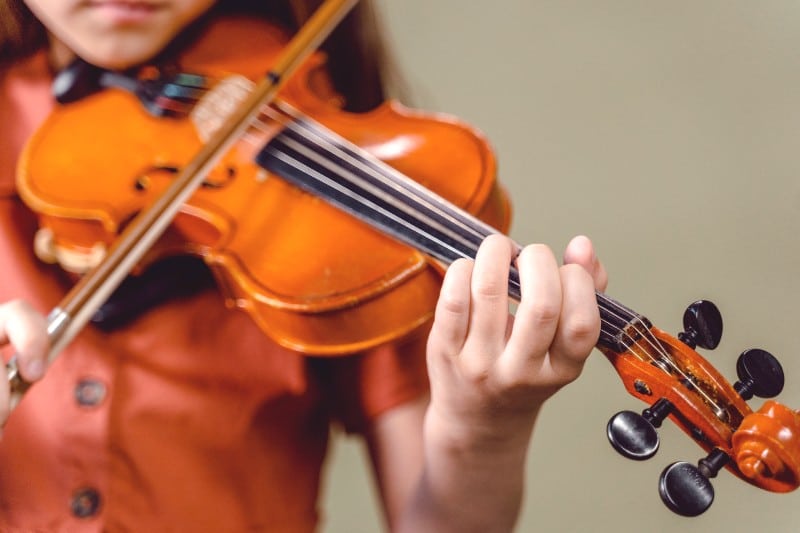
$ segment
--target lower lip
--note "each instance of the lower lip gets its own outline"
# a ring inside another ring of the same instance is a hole
[[[158,10],[156,5],[138,2],[118,2],[113,0],[105,2],[95,2],[90,5],[93,10],[106,20],[112,24],[125,25],[140,24],[149,22]]]

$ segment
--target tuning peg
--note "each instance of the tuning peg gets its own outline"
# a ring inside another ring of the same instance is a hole
[[[607,425],[607,435],[610,443],[615,450],[627,458],[637,460],[646,460],[653,456],[658,450],[660,441],[656,428],[661,426],[664,419],[671,413],[673,406],[669,400],[662,398],[651,407],[643,411],[641,415],[629,410],[622,411],[611,417]]]
[[[755,396],[762,398],[772,398],[781,393],[784,385],[784,374],[781,366],[777,359],[768,352],[760,349],[750,349],[743,352],[737,360],[737,374],[740,381],[734,384],[734,388],[744,400],[748,400]]]
[[[659,493],[663,502],[672,511],[683,516],[692,517],[700,515],[708,509],[714,500],[714,489],[710,481],[730,459],[726,453],[719,449],[715,449],[705,458],[700,460],[697,467],[687,462],[676,462],[669,466],[662,472],[659,482]]]
[[[699,300],[688,306],[683,316],[683,324],[685,331],[678,334],[679,339],[693,349],[697,346],[710,350],[717,347],[721,339],[723,328],[721,313],[715,304],[707,300]]]

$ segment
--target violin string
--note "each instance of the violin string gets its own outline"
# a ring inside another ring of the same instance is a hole
[[[404,200],[411,197],[439,215],[442,219],[450,224],[467,231],[472,243],[479,245],[487,235],[498,232],[495,228],[468,213],[462,208],[445,199],[376,157],[364,148],[356,146],[332,131],[304,115],[296,109],[284,102],[276,102],[276,106],[293,118],[292,128],[296,126],[320,141],[320,147],[324,143],[328,150],[363,171],[368,175],[376,176],[376,180],[390,186],[404,196]],[[397,206],[404,207],[405,203],[401,202]],[[304,134],[296,129],[299,135]]]
[[[367,177],[359,180],[359,187],[405,214],[409,218],[425,224],[462,245],[461,256],[467,257],[474,252],[482,240],[490,233],[497,233],[497,230],[482,222],[476,225],[474,218],[467,216],[452,204],[414,182],[362,149],[352,146],[349,142],[306,118],[297,116],[296,111],[285,105],[283,111],[292,113],[295,120],[288,123],[286,127],[304,141],[312,143],[311,147],[300,145],[296,140],[292,147],[323,165],[328,161],[319,160],[319,154],[313,149],[321,149],[330,155],[334,155],[341,161]],[[402,198],[403,202],[398,202],[396,198]],[[454,229],[463,230],[457,234]],[[388,190],[379,186],[388,186]]]
[[[684,371],[666,351],[653,332],[650,326],[646,323],[641,315],[634,314],[634,318],[630,323],[634,330],[646,341],[647,345],[653,348],[661,357],[656,358],[637,340],[623,328],[615,327],[635,345],[641,349],[651,360],[656,367],[666,372],[659,362],[665,364],[672,369],[673,373],[682,378],[684,384],[693,384],[693,390],[699,394],[707,404],[713,407],[719,414],[725,411],[710,394]],[[603,299],[606,303],[620,310],[625,310],[624,306],[615,300],[598,292],[598,300]]]
[[[316,144],[318,148],[324,148],[329,154],[335,150],[338,152],[342,143],[335,143],[331,142],[328,135],[322,136],[319,128],[311,129],[310,124],[307,122],[303,124],[309,132],[313,134],[314,139],[309,139]],[[377,174],[376,169],[381,167],[374,165],[370,168],[362,169],[373,175],[373,179],[383,180],[385,177],[382,172]],[[653,348],[661,352],[663,356],[667,355],[663,350],[658,348],[658,343],[653,341],[656,339],[652,339],[645,333],[643,336],[651,346]],[[287,126],[302,134],[296,126],[295,128],[295,123],[290,122]],[[457,218],[450,216],[450,220],[460,224],[462,216]],[[433,207],[438,207],[444,205],[443,202],[437,202]],[[470,251],[473,258],[476,250],[473,246]],[[336,173],[343,174],[342,169],[333,169]],[[408,202],[401,202],[398,205],[406,206]],[[346,175],[342,177],[348,178],[352,183],[353,179]],[[481,235],[478,240],[482,240],[485,235]],[[322,147],[322,142],[325,142],[326,146]],[[469,256],[471,255],[465,252],[464,256]],[[346,156],[352,161],[352,156]],[[621,327],[619,331],[624,333],[624,331]],[[308,138],[308,135],[304,135],[304,138]],[[415,210],[412,214],[418,214]],[[335,155],[342,155],[340,152]],[[606,321],[610,326],[611,322]],[[391,177],[396,177],[396,175],[393,171],[394,176]],[[644,331],[648,331],[646,327]],[[645,353],[649,353],[646,349]],[[405,193],[405,188],[402,189]],[[407,179],[403,178],[406,182]]]
[[[283,123],[285,128],[296,133],[305,141],[311,143],[311,148],[283,135],[283,142],[352,184],[359,182],[359,187],[368,190],[419,222],[425,222],[465,247],[460,249],[446,246],[459,257],[474,258],[479,244],[489,233],[497,233],[495,229],[487,225],[477,226],[472,216],[464,213],[419,184],[411,180],[357,146],[349,146],[348,142],[294,110],[286,111],[290,106],[284,106],[281,110],[293,119]],[[625,337],[663,371],[662,362],[687,383],[695,383],[666,351],[639,315],[634,315],[633,321],[627,321],[626,326],[632,326],[640,339],[635,338],[624,328],[616,325],[605,319],[600,320],[616,334]],[[402,217],[397,217],[382,207],[356,194],[354,198],[370,209],[379,211],[406,227],[442,245],[442,240]],[[602,308],[615,318],[626,321],[619,313],[621,305],[605,295],[598,293],[598,298],[611,305]],[[324,174],[313,171],[285,151],[280,155],[287,164],[304,167],[301,172],[308,174],[310,170],[319,179],[327,179]],[[323,154],[334,155],[373,180],[369,181],[346,169],[312,148],[319,149]],[[410,200],[425,207],[434,215],[450,222],[450,226],[442,224],[426,215],[420,220],[420,211],[412,209]],[[406,201],[397,202],[397,196],[387,195],[384,189],[374,187],[375,182],[388,185]],[[694,387],[706,402],[721,410],[714,400],[700,387]],[[353,188],[341,188],[339,183],[330,181],[329,185],[335,185],[341,192],[352,193]],[[274,120],[277,112],[271,107],[265,114]],[[466,234],[451,231],[452,227],[463,230]],[[453,257],[440,259],[452,261]]]
[[[323,148],[328,152],[331,152],[340,148],[341,143],[333,143],[329,140],[327,135],[323,136],[318,128],[310,128],[310,124],[306,123],[301,125],[307,130],[308,134],[303,137],[309,139],[316,144],[317,149],[322,148],[323,141],[327,145]],[[383,172],[377,173],[377,169],[382,167],[376,165],[372,165],[365,169],[361,168],[374,176],[373,179],[378,179],[383,180],[385,177]],[[339,175],[352,181],[356,179],[345,175],[341,168],[333,168],[332,171]],[[449,219],[457,224],[461,222],[462,217],[458,217],[450,216]],[[302,133],[295,123],[290,123],[286,126]],[[436,202],[432,204],[436,207],[447,205],[442,202]],[[472,247],[470,253],[473,258],[477,248]],[[647,339],[655,350],[659,344],[653,344],[651,340]],[[296,143],[291,143],[294,148],[302,150],[302,147],[298,147]],[[477,240],[479,242],[486,235],[480,234]],[[352,162],[354,158],[350,155],[344,155]],[[408,205],[407,200],[398,204],[404,206]],[[409,192],[404,186],[401,190],[404,193]],[[625,333],[624,329],[620,328],[618,332]],[[319,154],[315,152],[313,156],[318,158]],[[325,162],[329,163],[330,159],[326,157]],[[412,214],[416,215],[418,211],[411,211]],[[396,177],[396,173],[392,172],[392,177]],[[613,326],[610,322],[606,321],[607,324]],[[416,229],[419,225],[412,226]],[[356,164],[362,163],[356,160]],[[464,256],[471,256],[465,253]],[[339,153],[335,155],[343,155]],[[353,190],[351,188],[347,190]],[[404,177],[403,179],[407,181]],[[608,310],[612,312],[613,310]]]
[[[347,210],[347,197],[355,200],[357,209],[349,209],[353,214],[383,229],[390,234],[413,245],[418,245],[447,264],[460,257],[473,257],[479,243],[479,238],[474,242],[450,231],[450,227],[444,226],[429,216],[423,216],[407,207],[395,203],[397,195],[387,197],[386,192],[369,185],[363,186],[363,193],[355,188],[355,181],[350,175],[351,171],[340,166],[328,159],[319,160],[318,148],[311,152],[291,139],[281,136],[280,143],[285,148],[279,150],[275,142],[271,142],[270,149],[274,151],[274,156],[297,169],[305,176],[313,176],[317,185],[323,184],[333,191],[324,194],[336,194],[339,206]],[[332,172],[340,177],[350,179],[350,187],[328,177]],[[309,159],[309,165],[298,161],[296,154]],[[320,170],[310,168],[310,164],[322,165]],[[295,154],[287,154],[285,149],[291,149]],[[416,223],[409,222],[417,214]],[[415,236],[401,232],[403,228]],[[371,198],[365,197],[368,192]]]
[[[631,324],[635,330],[661,357],[656,358],[650,354],[646,347],[644,347],[622,328],[619,329],[625,336],[646,353],[657,367],[663,370],[663,367],[657,363],[661,362],[671,368],[673,373],[680,377],[687,384],[692,384],[695,391],[701,396],[708,405],[712,406],[719,413],[725,411],[710,394],[684,371],[666,351],[658,340],[648,324],[645,323],[641,315],[634,314],[634,319]],[[613,306],[619,310],[625,310],[624,306],[615,300],[598,292],[598,299],[604,299],[607,305]]]
[[[320,127],[313,127],[309,120],[304,120],[301,125],[313,136],[318,147],[325,149],[329,153],[335,150],[338,156],[342,155],[340,150],[343,143],[339,142],[334,143],[330,139],[334,134],[323,133]],[[361,168],[374,176],[373,179],[378,180],[383,180],[388,176],[393,179],[396,185],[401,185],[409,182],[417,184],[404,176],[382,162],[378,164],[373,164],[366,168]],[[647,334],[643,335],[653,349],[661,352],[663,356],[668,356],[662,349],[658,349],[658,343],[653,339],[649,339]],[[430,207],[437,208],[443,207],[447,205],[444,201],[438,201],[436,202],[426,202]],[[458,224],[462,224],[464,216],[456,217],[452,215],[448,217],[451,222]],[[415,187],[412,191],[417,194],[423,194],[428,193],[428,190]],[[362,162],[348,154],[347,158],[356,165]],[[478,235],[477,244],[488,234],[488,230],[486,233],[475,233]],[[289,122],[286,127],[292,128],[296,131],[299,131],[294,122]],[[395,187],[406,194],[410,188],[404,187]],[[474,246],[470,251],[473,257],[476,252],[476,248]],[[399,205],[405,206],[409,203],[407,202],[399,202]],[[296,116],[298,113],[294,110],[290,110]],[[416,210],[410,213],[417,215]],[[619,332],[625,332],[621,327]],[[613,309],[606,309],[613,313]],[[325,147],[321,147],[324,141]],[[622,319],[621,315],[616,317]],[[610,300],[606,296],[605,300]],[[649,331],[646,327],[644,331]],[[609,321],[605,322],[612,325]],[[305,139],[309,137],[304,135]]]
[[[644,355],[648,357],[658,368],[662,368],[659,362],[666,364],[683,377],[688,379],[684,372],[677,366],[639,314],[634,314],[632,319],[627,319],[617,312],[610,308],[601,304],[601,309],[615,318],[626,322],[626,327],[619,326],[611,322],[601,314],[601,324],[607,325],[606,331],[611,330],[612,337],[619,335],[628,340],[630,345],[638,347]],[[602,299],[608,304],[619,308],[619,304],[612,299],[598,293],[598,301]],[[627,330],[631,326],[638,336],[636,337]],[[652,355],[654,351],[658,356]]]
[[[626,326],[632,326],[636,331],[640,337],[647,341],[647,344],[665,360],[670,360],[671,358],[652,333],[649,326],[644,321],[640,315],[629,310],[615,300],[599,292],[597,297],[601,308],[614,317],[624,322]],[[627,333],[627,328],[614,325],[610,323],[608,324],[617,329],[615,333],[621,333],[633,343],[638,345],[638,342],[631,334]],[[644,352],[648,354],[653,361],[657,359],[648,352],[647,348],[642,348]]]
[[[430,192],[382,162],[364,167],[364,163],[369,162],[360,154],[342,154],[344,142],[331,142],[332,134],[315,125],[291,106],[285,105],[280,110],[290,115],[293,120],[284,122],[284,126],[293,130],[329,153],[336,151],[337,156],[344,157],[355,166],[360,166],[362,170],[372,175],[374,180],[386,181],[387,177],[392,180],[395,190],[407,196],[409,192],[423,196],[423,200],[428,207],[434,209],[448,206],[444,201],[430,202]],[[638,319],[642,329],[634,328],[653,350],[660,354],[660,359],[671,359],[652,335],[647,327]],[[639,342],[623,328],[619,327],[604,319],[603,321],[608,327],[615,328],[614,334],[623,334],[633,345]],[[481,232],[469,227],[477,238],[473,242],[477,245],[490,232],[496,231],[487,226],[488,230]],[[464,216],[454,217],[452,211],[444,213],[450,222],[464,226]],[[624,322],[629,322],[611,308],[605,306],[606,311],[615,315],[614,317]],[[460,254],[465,257],[474,257],[477,250],[473,245],[468,251]],[[267,115],[271,118],[277,118],[277,110],[271,108]],[[641,349],[652,360],[657,360],[646,347]],[[407,200],[396,204],[403,207],[409,206]],[[411,210],[409,214],[416,216],[419,211]],[[620,304],[613,302],[617,308],[621,308]],[[604,296],[609,303],[614,301]],[[340,174],[342,169],[334,169]],[[681,371],[672,364],[676,371]],[[414,184],[407,188],[406,184]]]
[[[441,252],[449,251],[451,256],[464,257],[469,257],[469,255],[454,247],[449,243],[432,235],[424,230],[405,221],[391,212],[387,212],[372,202],[352,195],[350,190],[343,188],[337,183],[327,182],[324,175],[319,173],[298,161],[291,155],[273,146],[269,148],[270,156],[310,176],[323,180],[337,192],[360,201],[363,207],[367,207],[384,216],[399,226],[404,227],[411,233],[428,240],[418,243],[411,234],[399,234],[395,231],[387,230],[387,233],[394,235],[408,243],[418,244],[423,250],[431,253],[436,257],[446,262],[451,260]],[[356,216],[360,216],[355,211],[349,211]]]
[[[270,106],[265,106],[262,110],[262,114],[273,121],[279,120],[282,126],[296,132],[304,139],[315,143],[317,147],[322,148],[325,142],[325,150],[329,153],[336,151],[338,156],[347,160],[378,181],[391,184],[396,191],[401,193],[407,198],[410,192],[429,209],[439,212],[450,224],[467,230],[467,234],[473,238],[461,244],[466,245],[467,250],[451,250],[462,257],[474,258],[477,251],[476,247],[487,235],[497,231],[478,219],[455,212],[460,216],[454,216],[454,209],[445,209],[450,203],[434,196],[433,193],[381,161],[370,161],[372,155],[358,147],[358,152],[346,153],[345,148],[348,143],[342,139],[335,143],[332,141],[333,133],[313,123],[300,111],[284,102],[278,101]],[[599,306],[615,318],[634,326],[637,333],[660,357],[656,357],[624,328],[617,326],[606,319],[602,319],[602,323],[611,328],[614,336],[620,334],[628,338],[632,345],[639,345],[642,351],[653,361],[660,360],[673,367],[675,371],[686,376],[672,360],[638,315],[634,315],[634,322],[627,320],[608,306]],[[408,215],[419,216],[419,210],[410,210],[409,201],[394,203],[398,207],[405,208]],[[267,134],[267,126],[260,116],[251,124]],[[621,305],[613,300],[598,293],[598,299],[622,310]],[[416,230],[419,226],[415,226],[402,219],[403,224]],[[449,228],[434,223],[441,231]],[[450,233],[457,241],[461,235]],[[383,196],[391,202],[395,198]]]
[[[641,348],[642,352],[654,362],[664,360],[679,373],[683,374],[680,368],[674,365],[667,354],[652,335],[647,328],[641,328],[642,324],[640,319],[636,319],[632,324],[641,339],[654,350],[661,353],[661,357],[657,358],[651,355],[651,351],[642,346],[642,342],[629,334],[626,329],[617,327],[607,320],[605,322],[612,327],[617,328],[617,332],[628,338],[632,344]],[[277,150],[272,153],[272,157],[277,157],[303,171],[304,174],[308,175],[313,173],[319,179],[325,179],[324,174],[318,173],[308,167],[295,159],[291,154]],[[370,202],[364,200],[361,205],[374,209],[381,209]],[[334,169],[338,177],[345,177],[346,172],[342,169]],[[404,224],[409,225],[410,229],[417,231],[418,226],[403,222]],[[344,189],[349,191],[352,189]]]

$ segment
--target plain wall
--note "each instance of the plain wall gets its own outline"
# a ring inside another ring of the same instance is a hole
[[[726,330],[718,350],[702,353],[733,383],[738,353],[756,346],[774,353],[783,364],[787,383],[779,401],[800,408],[799,322],[800,217],[800,4],[794,1],[713,0],[656,2],[627,0],[565,1],[516,0],[468,2],[463,0],[379,0],[378,4],[396,57],[418,107],[454,114],[486,133],[498,154],[500,176],[516,206],[512,234],[518,242],[545,242],[560,252],[572,234],[590,234],[610,274],[609,294],[650,318],[658,327],[677,335],[685,306],[698,298],[712,299],[722,310]],[[661,429],[662,446],[655,458],[641,464],[623,459],[611,449],[604,432],[609,416],[622,409],[642,410],[647,406],[626,393],[611,364],[596,350],[578,381],[563,389],[546,405],[536,429],[529,457],[524,513],[517,530],[556,532],[787,532],[800,530],[800,493],[772,494],[746,484],[724,470],[714,481],[716,501],[705,515],[691,520],[671,514],[656,494],[662,468],[677,460],[698,461],[704,451],[668,422]],[[331,533],[380,531],[382,526],[359,442],[337,439],[326,482],[324,531]],[[754,399],[749,404],[756,410],[764,400]]]

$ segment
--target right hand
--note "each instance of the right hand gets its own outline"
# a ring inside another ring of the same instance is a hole
[[[0,304],[0,346],[11,345],[16,356],[18,368],[22,378],[29,382],[33,382],[41,378],[44,374],[46,366],[46,358],[50,345],[49,338],[47,334],[47,322],[45,317],[26,302],[21,300],[14,300]],[[10,413],[10,393],[8,381],[5,377],[0,377],[0,424],[0,428],[4,425]]]

